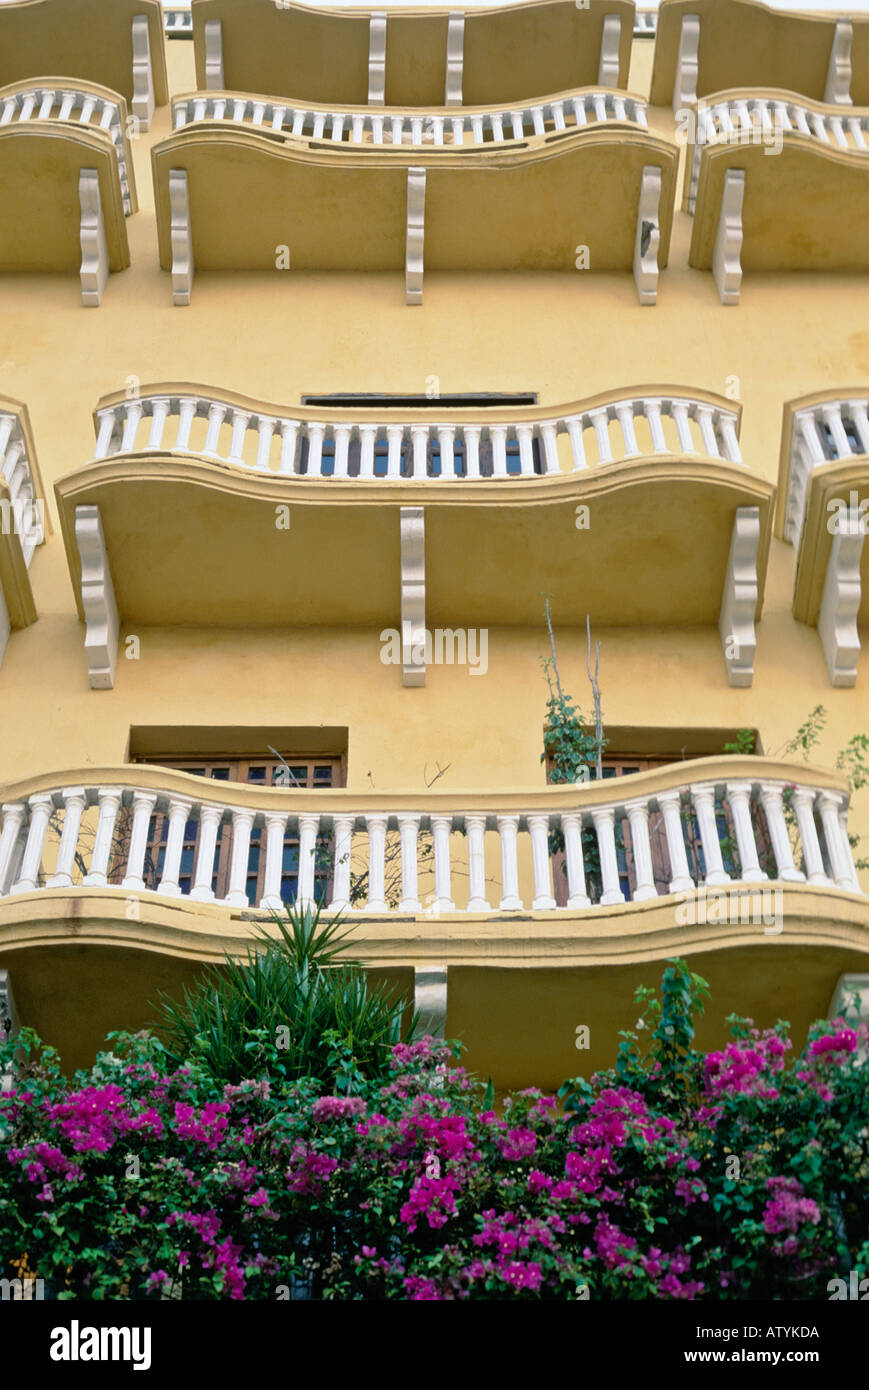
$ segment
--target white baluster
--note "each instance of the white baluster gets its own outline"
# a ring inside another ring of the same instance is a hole
[[[298,429],[299,425],[297,421],[283,420],[281,424],[281,445],[280,472],[284,474],[293,474],[295,470],[295,459]]]
[[[254,819],[254,812],[247,809],[232,809],[232,840],[228,892],[223,900],[228,906],[245,907],[249,905],[246,882],[247,876],[251,835]]]
[[[98,792],[99,812],[89,871],[82,881],[83,886],[103,887],[107,885],[107,875],[111,854],[115,823],[121,802],[122,792],[120,788],[100,788]]]
[[[260,470],[268,471],[272,436],[274,431],[276,422],[272,419],[260,417],[258,423],[258,443],[255,467]]]
[[[504,141],[504,135],[503,120],[500,113],[492,113],[490,120],[491,129],[492,129],[493,140],[500,143]]]
[[[852,891],[861,893],[862,891],[849,838],[847,819],[847,804],[844,797],[840,799],[839,823],[842,851],[848,866]]]
[[[777,870],[776,877],[782,881],[799,882],[804,881],[805,875],[795,867],[783,806],[783,791],[780,785],[772,783],[762,783],[760,787],[760,795],[765,814]]]
[[[526,477],[534,476],[533,425],[522,423],[516,425],[516,434],[519,447],[520,469],[520,475]]]
[[[189,451],[190,434],[197,407],[197,400],[189,398],[179,400],[179,421],[176,439],[174,446],[175,450],[185,452]]]
[[[478,114],[472,113],[470,117],[473,137],[473,143],[483,144],[485,138],[484,134],[483,117]]]
[[[315,909],[315,873],[316,845],[319,828],[319,816],[307,814],[299,816],[299,867],[297,905],[300,910],[307,908]]]
[[[719,420],[719,427],[725,447],[725,456],[729,462],[740,463],[744,462],[742,456],[736,431],[735,418],[731,415],[722,413]]]
[[[30,809],[30,821],[21,866],[17,880],[11,888],[11,894],[17,894],[33,891],[37,888],[48,824],[53,810],[53,797],[49,794],[34,794],[27,799]]]
[[[704,448],[707,456],[716,458],[720,457],[717,438],[713,422],[713,409],[709,407],[698,407],[697,416]]]
[[[587,468],[587,462],[584,447],[582,422],[580,417],[568,417],[564,422],[570,441],[573,460],[574,471]]]
[[[323,137],[325,125],[326,113],[321,111],[315,111],[313,114],[313,139],[319,139]]]
[[[535,135],[543,135],[545,132],[545,125],[543,108],[539,105],[535,105],[530,108],[533,130]]]
[[[463,435],[465,458],[465,470],[467,479],[479,479],[480,475],[479,450],[479,445],[481,433],[481,427],[476,425],[464,425],[463,430]]]
[[[435,889],[435,899],[432,906],[434,912],[452,912],[456,909],[451,894],[450,837],[453,819],[449,816],[431,816],[434,857]]]
[[[393,116],[390,118],[391,132],[391,139],[393,144],[401,145],[403,136],[403,122],[401,116]]]
[[[75,103],[75,94],[72,92],[65,92],[62,97],[58,119],[62,121],[69,119]]]
[[[351,138],[353,143],[359,144],[364,143],[364,115],[355,113],[352,115]]]
[[[598,121],[606,121],[606,109],[605,98],[602,93],[593,93],[591,98],[595,116]]]
[[[671,413],[676,425],[681,451],[685,454],[693,454],[697,452],[695,448],[689,422],[687,405],[683,402],[673,401],[671,405]]]
[[[212,403],[209,408],[207,430],[203,451],[206,456],[218,456],[217,451],[220,430],[226,415],[226,407],[219,403]]]
[[[304,110],[294,109],[291,132],[292,136],[301,137],[303,134],[304,126],[307,113]]]
[[[427,474],[427,460],[429,429],[427,425],[413,424],[411,428],[411,433],[413,446],[412,465],[412,476],[416,479],[425,478]]]
[[[285,836],[288,814],[279,812],[270,812],[265,814],[265,863],[263,883],[263,896],[259,905],[261,909],[276,912],[283,911],[283,901],[281,895],[281,885]]]
[[[187,822],[190,818],[193,808],[193,801],[182,797],[170,796],[168,806],[168,820],[162,874],[157,890],[158,894],[177,898],[182,895],[179,879],[179,875]]]
[[[368,897],[364,911],[369,912],[387,912],[387,905],[385,899],[385,851],[387,815],[377,814],[365,816],[369,844]]]
[[[418,839],[420,820],[419,815],[409,814],[399,814],[397,818],[400,837],[402,894],[399,906],[399,912],[415,913],[421,911],[418,887]]]
[[[850,441],[845,430],[842,418],[841,407],[839,403],[822,406],[822,414],[826,425],[831,432],[836,451],[836,458],[850,458],[853,452]]]
[[[557,440],[557,427],[551,422],[544,422],[539,425],[540,436],[543,442],[544,464],[544,471],[546,475],[560,473]]]
[[[551,891],[549,863],[548,838],[549,819],[547,815],[532,815],[527,818],[531,841],[534,884],[534,898],[532,904],[532,910],[550,910],[556,907],[555,899]]]
[[[671,877],[669,887],[671,894],[692,891],[695,887],[689,868],[682,826],[681,809],[681,796],[677,790],[661,792],[656,797],[657,804],[664,817]]]
[[[334,471],[333,476],[337,478],[347,478],[349,474],[349,447],[351,431],[351,425],[344,423],[336,423],[333,427],[335,444],[334,463]]]
[[[200,807],[198,844],[193,885],[189,897],[195,901],[214,901],[215,896],[212,884],[218,830],[223,816],[223,808],[219,806],[205,805]]]
[[[726,796],[730,806],[733,824],[736,836],[741,868],[740,875],[741,881],[759,881],[766,877],[759,863],[754,828],[752,823],[750,806],[751,782],[727,782],[726,787]]]
[[[135,790],[132,797],[133,815],[127,858],[126,872],[122,886],[127,889],[144,892],[146,886],[143,877],[143,871],[151,817],[157,798],[157,793]]]
[[[508,477],[506,450],[507,426],[498,424],[489,426],[489,433],[492,446],[493,462],[493,476],[498,477]]]
[[[168,398],[160,398],[152,400],[152,419],[147,444],[147,449],[161,449],[164,431],[170,408],[170,402]]]
[[[246,434],[250,418],[249,413],[234,408],[232,412],[232,433],[228,461],[237,464],[243,464],[243,458],[242,453]]]
[[[370,424],[363,424],[359,426],[360,442],[360,467],[359,474],[360,478],[374,478],[375,450],[377,431],[377,426]]]
[[[485,883],[485,841],[486,815],[465,815],[465,827],[468,845],[469,885],[469,897],[466,910],[470,912],[487,912],[491,910],[486,896]]]
[[[562,813],[561,818],[561,826],[564,839],[568,892],[567,907],[573,909],[583,909],[591,906],[586,887],[582,846],[582,816],[577,813]]]
[[[572,99],[572,105],[577,126],[581,127],[587,124],[586,97],[579,97]]]
[[[610,442],[608,426],[608,410],[604,407],[589,412],[589,419],[594,429],[600,464],[604,464],[614,461]]]
[[[354,826],[354,818],[350,816],[335,815],[333,822],[334,855],[333,876],[333,895],[329,907],[329,912],[336,913],[346,910],[350,906],[352,837]]]
[[[464,120],[460,117],[451,117],[450,122],[452,131],[454,145],[462,145],[464,142]]]
[[[437,431],[439,445],[441,478],[458,476],[455,457],[455,428],[451,426],[438,426]]]
[[[814,817],[814,808],[815,792],[805,788],[795,788],[792,797],[792,804],[796,814],[806,869],[806,878],[808,883],[828,886],[830,882],[825,871],[821,849]]]
[[[117,419],[116,408],[111,408],[99,413],[100,425],[94,455],[94,461],[99,460],[107,456],[111,447]]]
[[[332,125],[331,138],[333,142],[343,142],[344,114],[336,113],[332,115]]]
[[[37,115],[37,119],[49,119],[55,99],[55,92],[47,90],[42,93],[42,100]]]
[[[387,464],[387,479],[397,479],[401,477],[401,455],[404,427],[400,425],[391,424],[386,427],[388,445]]]
[[[692,785],[691,791],[698,823],[706,870],[705,885],[712,886],[730,882],[729,876],[724,869],[715,810],[715,787],[709,783],[702,785]]]
[[[860,451],[869,455],[869,418],[867,418],[867,406],[865,401],[849,401],[848,406],[851,417],[856,427],[860,442]],[[2,450],[0,450],[0,457],[2,457]]]
[[[524,135],[524,123],[522,111],[512,111],[510,114],[512,133],[514,139],[522,139]]]
[[[669,449],[663,429],[661,414],[661,399],[644,399],[643,404],[643,413],[648,422],[653,446],[653,453],[668,453]]]
[[[603,890],[600,900],[600,906],[614,905],[626,901],[620,886],[616,853],[614,823],[614,807],[592,808],[592,816],[599,846]]]
[[[519,910],[524,906],[519,894],[518,863],[517,843],[519,819],[519,815],[498,815],[497,821],[500,840],[502,871],[502,895],[499,906],[501,911]]]
[[[15,872],[15,862],[20,843],[26,808],[24,802],[4,803],[2,808],[3,816],[3,828],[0,837],[0,896],[5,896],[8,891],[10,881]]]
[[[308,439],[307,476],[312,477],[322,475],[322,449],[325,427],[323,423],[308,423],[307,429]]]
[[[640,453],[634,427],[633,402],[627,402],[616,405],[616,415],[622,432],[625,458],[638,457]]]
[[[653,867],[648,819],[648,804],[645,797],[624,802],[624,807],[629,819],[636,884],[633,895],[635,901],[650,899],[658,896]]]
[[[850,855],[845,853],[839,816],[844,800],[842,795],[824,791],[819,798],[819,808],[832,874],[837,887],[851,891],[853,887],[851,871]]]
[[[563,103],[559,101],[553,103],[551,108],[554,125],[556,131],[564,130],[566,126]]]
[[[120,448],[121,453],[134,451],[139,424],[143,414],[143,407],[141,401],[129,401],[126,408],[122,438]]]

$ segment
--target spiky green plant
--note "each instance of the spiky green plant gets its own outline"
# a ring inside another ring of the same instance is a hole
[[[360,962],[347,956],[348,936],[342,917],[322,918],[319,904],[316,908],[288,906],[284,918],[273,913],[278,939],[261,929],[243,957],[208,966],[194,985],[185,988],[180,1002],[162,993],[155,1026],[174,1064],[194,1061],[215,1077],[231,1082],[267,1076],[295,1079],[312,1076],[343,1092],[355,1091],[363,1078],[373,1079],[386,1074],[389,1049],[415,1032],[417,1015],[408,1016],[411,1000],[386,984],[371,984]]]

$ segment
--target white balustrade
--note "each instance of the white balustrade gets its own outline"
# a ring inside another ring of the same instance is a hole
[[[44,540],[44,499],[38,497],[31,459],[28,454],[27,438],[20,415],[4,409],[0,401],[0,477],[5,482],[9,495],[3,503],[2,527],[4,534],[14,533],[18,538],[25,564],[29,569],[35,550]]]
[[[831,462],[869,455],[869,398],[844,397],[836,400],[822,400],[812,404],[798,405],[793,413],[789,449],[785,525],[785,536],[795,547],[799,542],[804,518],[809,482],[814,469]]]
[[[89,126],[107,131],[111,139],[117,160],[119,177],[125,216],[132,213],[132,198],[126,148],[119,103],[85,88],[65,85],[57,87],[35,86],[30,89],[0,89],[0,126],[43,121],[49,119],[80,126]]]
[[[689,213],[694,213],[703,149],[718,144],[761,144],[772,150],[788,135],[801,136],[821,144],[859,154],[869,152],[869,110],[851,110],[845,115],[841,106],[818,105],[790,96],[744,96],[733,95],[707,105],[702,99],[698,104],[696,128],[687,201]]]
[[[302,106],[258,96],[228,96],[209,92],[175,99],[172,104],[173,129],[178,130],[203,122],[261,127],[300,138],[351,144],[462,146],[497,144],[595,124],[627,123],[642,128],[648,128],[647,103],[631,95],[608,88],[588,88],[529,103],[485,110],[403,110]]]
[[[233,805],[230,786],[204,788],[186,795],[130,784],[64,786],[3,802],[0,838],[0,897],[81,886],[209,903],[219,900],[229,909],[279,910],[288,897],[309,906],[325,895],[330,913],[346,910],[378,914],[507,913],[524,910],[523,885],[528,887],[531,911],[592,911],[734,883],[807,883],[831,890],[861,892],[848,837],[846,793],[746,774],[744,762],[736,778],[691,782],[690,764],[681,783],[631,796],[640,778],[587,785],[574,809],[494,810],[454,811],[421,807],[413,811],[347,810],[348,793],[339,793],[343,807],[330,802],[331,793],[314,793],[316,806],[306,805],[302,788],[297,812],[264,804]],[[194,863],[181,872],[184,847],[195,850]],[[552,787],[552,796],[564,803],[565,787]],[[262,803],[279,794],[264,791]]]
[[[388,423],[367,419],[314,420],[282,415],[280,407],[238,406],[210,395],[177,395],[161,391],[99,407],[94,461],[137,450],[192,453],[260,472],[323,478],[372,480],[430,479],[529,478],[661,454],[715,458],[742,465],[738,436],[739,413],[731,407],[690,396],[660,397],[629,395],[541,418],[487,421],[482,415],[468,422],[459,411],[451,418]],[[563,465],[559,454],[558,435],[566,436]]]

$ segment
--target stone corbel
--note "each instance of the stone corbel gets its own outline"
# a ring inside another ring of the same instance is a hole
[[[119,619],[99,511],[96,505],[79,505],[75,511],[75,534],[81,562],[81,595],[86,625],[85,646],[91,689],[113,689],[118,649]]]
[[[463,86],[463,52],[465,17],[464,12],[456,11],[449,14],[448,22],[445,73],[445,105],[461,105]]]
[[[598,84],[605,87],[619,88],[620,67],[619,54],[621,31],[621,17],[615,13],[605,16],[602,28]]]
[[[170,225],[172,264],[171,274],[172,282],[173,304],[177,306],[185,306],[190,304],[194,274],[194,265],[187,171],[181,170],[171,170],[169,175]]]
[[[677,112],[696,103],[699,64],[700,15],[689,14],[682,17],[679,45],[672,101],[673,110]]]
[[[633,272],[640,305],[656,305],[659,272],[658,253],[660,242],[659,210],[662,182],[661,169],[655,166],[646,166],[643,170],[637,213],[637,220],[633,266]]]
[[[425,652],[425,542],[424,509],[420,507],[401,507],[400,513],[401,569],[401,621],[403,684],[410,687],[424,686],[426,681]]]
[[[856,683],[860,643],[857,620],[861,604],[861,561],[864,538],[864,523],[858,515],[848,515],[839,521],[831,545],[818,621],[818,630],[831,682],[834,687],[853,687]]]
[[[369,34],[369,50],[368,73],[369,78],[368,97],[368,105],[383,105],[385,100],[385,81],[387,18],[385,11],[372,11],[370,15]]]
[[[205,85],[207,90],[225,90],[222,39],[222,25],[220,20],[205,22]]]
[[[149,130],[155,108],[155,99],[148,19],[147,15],[137,15],[132,19],[133,93],[130,109],[133,115],[137,117],[142,130]]]
[[[719,621],[719,629],[729,684],[736,687],[750,687],[753,681],[756,638],[754,622],[758,595],[757,561],[760,539],[760,515],[758,507],[740,507],[736,511]]]
[[[713,255],[712,271],[722,305],[737,305],[739,301],[742,273],[740,257],[743,238],[742,214],[745,184],[745,170],[728,170],[725,174],[716,240]]]
[[[100,193],[98,172],[93,169],[81,169],[79,176],[79,197],[81,214],[80,227],[80,241],[82,257],[80,274],[83,305],[87,307],[97,307],[101,304],[102,294],[109,277],[109,261]]]
[[[436,1039],[444,1040],[445,1034],[447,1006],[448,966],[414,967],[414,1006],[419,1016],[419,1033],[424,1036],[429,1035]]]
[[[847,18],[840,18],[836,21],[830,56],[824,98],[825,104],[852,105],[850,93],[852,74],[851,54],[853,33],[852,21]]]
[[[426,169],[419,167],[408,167],[406,214],[407,218],[406,241],[406,303],[412,305],[422,304],[423,288],[423,260],[425,209]]]

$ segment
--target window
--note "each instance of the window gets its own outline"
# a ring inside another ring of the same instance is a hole
[[[344,786],[344,762],[340,756],[289,755],[283,763],[274,757],[213,759],[161,759],[161,764],[196,776],[222,782],[312,789]],[[154,890],[162,877],[169,818],[164,813],[151,816],[143,877],[147,888]],[[249,905],[257,907],[264,894],[265,832],[255,828],[252,833],[247,865],[246,890]],[[229,818],[219,825],[211,887],[219,901],[228,894],[232,847],[232,826]],[[298,894],[299,844],[297,836],[286,834],[283,849],[280,892],[283,902],[293,902]],[[189,894],[194,882],[199,830],[197,818],[186,822],[178,882],[184,895]],[[125,807],[118,821],[114,859],[116,866],[109,881],[119,883],[124,876],[132,819],[131,812]],[[330,839],[324,838],[315,867],[315,898],[326,899],[330,890]],[[233,799],[229,787],[224,795],[229,805]]]

